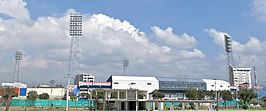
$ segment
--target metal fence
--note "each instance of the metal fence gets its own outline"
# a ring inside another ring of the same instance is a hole
[[[11,106],[26,106],[43,107],[65,107],[66,105],[66,100],[46,100],[38,99],[33,101],[25,99],[12,99],[11,102]],[[90,106],[94,107],[94,101],[86,100],[78,100],[80,101],[74,100],[69,100],[69,106],[72,107],[90,107]]]

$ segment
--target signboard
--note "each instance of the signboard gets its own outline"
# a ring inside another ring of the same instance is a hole
[[[229,86],[229,88],[231,91],[236,90],[239,88],[236,86]]]
[[[27,88],[20,88],[20,91],[19,96],[26,96],[27,92],[26,94],[27,91]]]
[[[111,82],[79,82],[79,87],[83,87],[96,88],[111,88]]]

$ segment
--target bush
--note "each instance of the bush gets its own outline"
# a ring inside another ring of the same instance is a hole
[[[247,105],[243,105],[242,108],[246,110],[247,108],[248,110],[248,106]]]
[[[49,94],[47,93],[43,93],[39,95],[39,99],[49,99]]]

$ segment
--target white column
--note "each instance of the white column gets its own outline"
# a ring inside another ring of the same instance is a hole
[[[171,111],[175,110],[173,108],[173,104],[174,103],[170,102],[170,111]]]
[[[158,102],[158,109],[159,111],[163,111],[164,109],[163,104],[164,106],[163,102]]]
[[[149,111],[150,111],[150,102],[146,101],[146,109]]]
[[[155,110],[155,103],[157,102],[152,102],[152,110]]]
[[[124,102],[126,103],[126,111],[128,111],[128,101]]]
[[[198,111],[198,104],[200,103],[196,103],[196,111]],[[194,102],[194,104],[195,104],[195,103]]]
[[[136,90],[135,94],[136,92],[136,100],[135,98],[136,102],[136,111],[138,111],[138,106],[139,108],[138,103],[138,90]]]
[[[138,111],[139,103],[140,102],[136,101],[136,111]]]
[[[185,103],[182,103],[182,110],[185,111]]]

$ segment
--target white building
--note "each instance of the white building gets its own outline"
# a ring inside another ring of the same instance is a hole
[[[230,84],[227,82],[223,80],[219,80],[207,79],[202,79],[206,84],[206,90],[209,91],[217,91],[221,90],[219,91],[225,90],[229,90],[230,88]]]
[[[13,83],[2,83],[1,86],[4,87],[10,87],[23,88],[27,88],[27,85],[23,83],[15,82]]]
[[[110,76],[110,77],[107,81],[107,82],[111,82],[112,86],[112,89],[131,89],[146,90],[147,92],[147,98],[149,94],[150,93],[154,91],[154,90],[158,90],[159,88],[159,84],[158,80],[154,77],[150,77],[134,76]]]
[[[238,67],[236,68],[232,66],[230,66],[229,69],[229,81],[231,86],[242,86],[244,84],[248,84],[248,88],[251,88],[251,68]]]
[[[75,76],[74,81],[74,85],[79,85],[79,82],[94,82],[95,81],[95,77],[91,74],[79,74]]]
[[[38,87],[36,88],[27,88],[27,94],[26,92],[27,96],[30,91],[36,91],[38,95],[45,93],[47,93],[49,95],[49,99],[62,99],[66,91],[67,90],[63,87]]]

